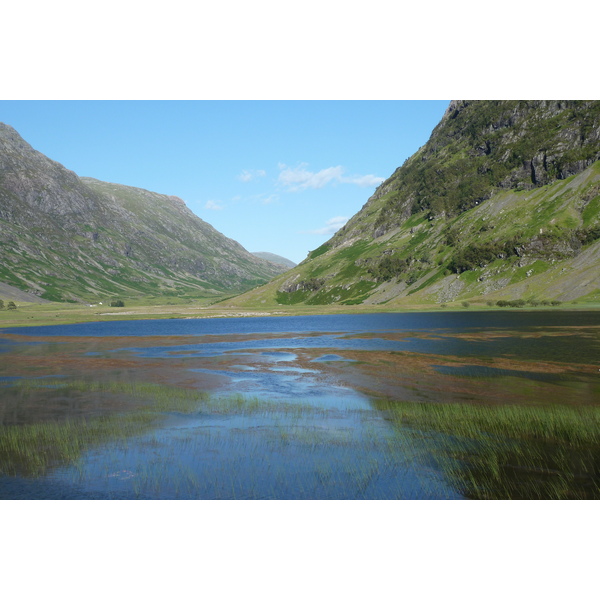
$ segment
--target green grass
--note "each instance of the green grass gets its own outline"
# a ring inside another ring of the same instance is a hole
[[[235,463],[227,463],[237,453],[260,452],[264,459],[256,468],[257,486],[273,483],[272,498],[278,495],[276,478],[298,497],[319,497],[339,494],[343,497],[368,497],[370,485],[385,480],[392,486],[378,489],[388,497],[402,497],[402,471],[409,464],[429,481],[433,467],[462,496],[481,499],[516,499],[520,498],[575,499],[600,498],[600,406],[499,406],[373,401],[373,409],[322,408],[306,404],[279,402],[241,396],[218,397],[187,389],[149,383],[38,379],[24,380],[2,391],[26,395],[35,394],[39,402],[58,392],[75,397],[120,398],[124,408],[94,417],[0,426],[0,474],[39,477],[58,465],[79,465],[82,454],[93,449],[108,452],[106,460],[117,461],[110,469],[116,471],[127,468],[121,457],[142,443],[156,448],[156,465],[141,464],[135,484],[142,491],[153,485],[189,486],[184,495],[194,496],[203,485],[192,470],[209,468],[217,480],[231,476],[232,491],[217,490],[224,498],[248,495],[248,473],[236,470]],[[196,428],[169,430],[174,439],[161,430],[163,421],[171,415],[197,415]],[[245,417],[235,428],[211,427],[213,417]],[[302,462],[305,472],[290,471],[278,458],[283,455]],[[217,461],[212,468],[203,464],[206,455]],[[190,471],[189,460],[198,464]]]
[[[551,264],[545,261],[541,260],[537,260],[529,265],[522,267],[516,268],[513,273],[511,278],[510,283],[517,283],[529,277],[537,275],[544,272],[550,268]]]
[[[410,291],[409,294],[410,295],[419,291],[431,285],[437,281],[445,277],[444,269],[438,270],[430,277],[415,289]]]
[[[4,390],[3,395],[23,396],[35,394],[39,401],[60,392],[65,395],[82,397],[96,395],[105,400],[109,396],[118,396],[125,401],[134,401],[137,410],[84,418],[28,423],[20,425],[0,425],[0,473],[8,475],[23,474],[29,476],[37,476],[43,474],[50,468],[59,464],[75,462],[85,450],[101,444],[129,438],[144,433],[166,412],[175,411],[183,413],[197,410],[198,405],[207,396],[192,391],[146,383],[130,383],[87,381],[70,381],[47,379],[25,379]]]
[[[469,498],[486,499],[579,499],[600,498],[600,406],[573,407],[567,406],[493,406],[420,403],[387,403],[379,406],[388,411],[391,420],[399,427],[409,427],[415,431],[433,430],[448,436],[442,444],[437,457],[438,463],[461,492]]]
[[[96,445],[141,434],[148,428],[151,422],[147,415],[124,415],[115,416],[20,425],[0,425],[0,473],[11,476],[20,475],[31,477],[42,475],[50,468],[60,464],[75,462],[85,450]]]
[[[316,249],[311,252],[310,251],[309,259],[313,259],[325,253],[332,247],[327,242]]]

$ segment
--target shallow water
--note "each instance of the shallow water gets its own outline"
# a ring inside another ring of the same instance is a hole
[[[466,495],[439,462],[449,436],[391,423],[381,401],[466,402],[494,406],[506,404],[591,406],[600,403],[600,313],[591,312],[491,312],[351,315],[113,322],[64,326],[6,329],[0,332],[0,425],[7,428],[120,415],[136,415],[148,410],[154,399],[135,391],[135,385],[151,382],[166,389],[206,392],[212,397],[210,405],[199,402],[188,414],[163,402],[150,426],[125,438],[96,440],[85,445],[75,458],[55,461],[40,473],[28,474],[29,462],[10,463],[0,452],[0,498],[180,498],[293,499],[378,498],[457,499]],[[92,390],[92,381],[109,387]],[[69,382],[83,382],[90,385],[70,386]]]

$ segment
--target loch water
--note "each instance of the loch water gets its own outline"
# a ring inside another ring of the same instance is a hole
[[[482,311],[114,321],[71,325],[4,329],[0,331],[0,436],[24,436],[11,446],[0,443],[0,499],[459,499],[473,496],[456,475],[465,459],[450,450],[456,437],[446,431],[417,427],[390,417],[399,403],[462,404],[485,407],[507,406],[592,408],[600,404],[600,313],[588,311],[512,311]],[[94,423],[101,423],[105,434],[85,437],[76,449],[54,450],[51,446],[73,437],[70,427],[99,431]],[[52,429],[54,437],[42,443],[39,431]],[[587,491],[597,484],[593,474],[582,484]],[[125,435],[121,429],[124,421],[138,423]],[[49,460],[38,460],[46,451]]]

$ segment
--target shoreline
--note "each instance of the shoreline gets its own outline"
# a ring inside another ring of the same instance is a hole
[[[212,307],[193,305],[152,305],[117,308],[104,312],[91,311],[87,306],[64,304],[43,304],[18,305],[15,311],[0,310],[0,330],[11,328],[24,328],[36,326],[66,325],[95,322],[105,322],[127,320],[200,319],[243,318],[348,314],[405,313],[445,312],[449,313],[462,312],[504,312],[574,311],[595,312],[600,311],[600,303],[565,303],[558,306],[546,306],[504,307],[481,305],[471,302],[469,307],[463,307],[458,301],[456,306],[441,307],[434,305],[396,306],[325,305],[286,307],[280,306],[269,309],[254,309],[238,307]]]

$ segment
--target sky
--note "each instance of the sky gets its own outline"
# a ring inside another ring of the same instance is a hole
[[[181,197],[193,213],[252,252],[272,252],[299,263],[361,209],[379,184],[426,142],[448,106],[449,100],[421,101],[255,101],[251,100],[211,101],[51,101],[0,101],[0,121],[12,126],[34,148],[79,175]]]

